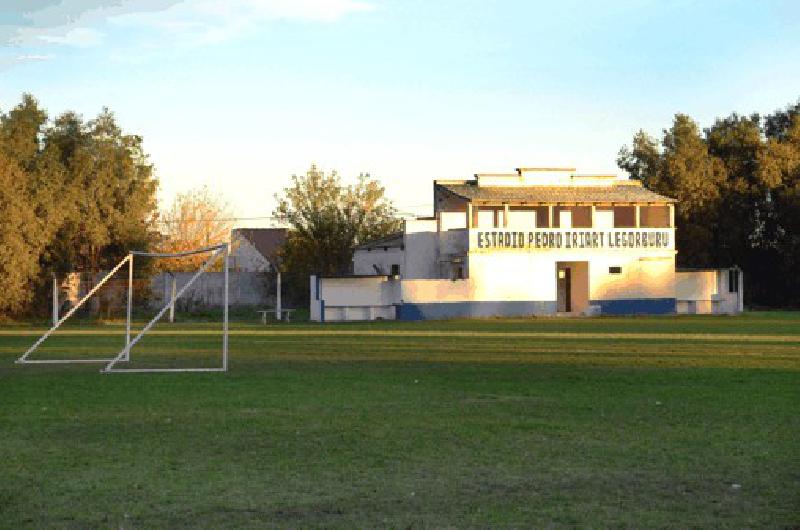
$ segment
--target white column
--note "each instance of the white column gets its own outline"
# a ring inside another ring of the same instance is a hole
[[[176,290],[176,276],[173,274],[171,274],[171,293],[170,298],[171,300],[169,314],[169,322],[174,323],[175,306]]]
[[[281,320],[282,303],[281,294],[281,273],[282,272],[278,271],[276,277],[276,319]]]
[[[53,288],[52,299],[52,318],[53,326],[57,325],[59,319],[58,315],[59,311],[58,283],[57,277],[53,273],[53,280],[52,284]]]
[[[128,361],[130,357],[130,349],[129,351],[131,336],[132,303],[133,301],[133,273],[134,261],[133,254],[129,254],[128,269],[128,293],[126,321],[126,340],[125,347],[126,345],[124,360]]]
[[[743,312],[744,308],[744,280],[743,271],[737,267],[736,269],[738,273],[738,291],[737,296],[738,294],[737,307],[739,313]]]
[[[229,266],[230,244],[226,244],[224,251],[224,260],[223,264],[224,270],[224,276],[223,305],[224,303],[223,312],[223,368],[227,373],[228,365],[228,331],[229,309]]]

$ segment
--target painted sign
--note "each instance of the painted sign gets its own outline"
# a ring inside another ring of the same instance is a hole
[[[489,230],[472,229],[470,233],[470,252],[485,252],[503,250],[537,251],[542,250],[591,250],[595,249],[614,250],[627,250],[631,249],[648,250],[667,250],[674,249],[673,229],[618,229],[602,230],[580,229],[542,229],[531,231],[518,231],[505,229]]]

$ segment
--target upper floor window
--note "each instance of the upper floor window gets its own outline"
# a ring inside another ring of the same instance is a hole
[[[591,206],[555,206],[553,209],[553,223],[555,228],[592,228],[592,213]]]
[[[645,228],[666,228],[670,227],[670,207],[666,205],[661,205],[657,206],[640,206],[640,227]]]
[[[613,206],[613,216],[614,228],[636,228],[636,215],[635,206]]]

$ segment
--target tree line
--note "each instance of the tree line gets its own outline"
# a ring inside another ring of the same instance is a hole
[[[105,107],[94,120],[85,121],[75,112],[65,112],[51,121],[34,97],[25,94],[20,103],[8,112],[0,113],[0,293],[0,316],[30,314],[48,298],[51,275],[75,271],[100,271],[114,265],[131,249],[148,249],[157,238],[155,223],[157,216],[157,182],[139,136],[123,133],[111,112]]]
[[[642,131],[634,135],[631,145],[621,148],[617,161],[619,167],[654,191],[676,198],[676,236],[678,266],[690,268],[741,266],[745,274],[745,296],[749,306],[798,307],[800,301],[800,102],[766,116],[732,114],[701,130],[698,124],[686,114],[677,114],[669,128],[664,129],[659,140]]]
[[[52,277],[74,272],[96,273],[110,269],[131,250],[184,251],[229,241],[233,216],[227,204],[205,187],[180,193],[159,213],[157,198],[158,182],[139,135],[124,133],[107,107],[89,122],[74,112],[64,112],[52,120],[32,95],[24,94],[20,103],[5,113],[0,111],[0,293],[0,317],[30,316],[48,311]],[[289,295],[297,301],[307,299],[309,274],[348,273],[355,245],[399,229],[400,223],[380,184],[363,173],[352,186],[344,184],[336,172],[326,174],[313,166],[305,175],[292,177],[292,185],[284,191],[273,214],[290,227],[290,236],[277,259],[287,275]],[[207,256],[203,255],[163,262],[140,260],[136,273],[145,276],[155,270],[195,270]]]
[[[228,206],[204,188],[179,194],[172,205],[159,215],[157,200],[158,183],[139,135],[123,133],[110,110],[104,108],[95,119],[87,121],[74,112],[66,112],[51,120],[33,96],[26,94],[12,110],[0,113],[0,291],[0,316],[29,314],[47,305],[51,276],[77,271],[96,272],[109,269],[132,249],[178,251],[228,241],[231,224]],[[641,130],[618,152],[618,166],[652,190],[676,198],[676,233],[679,267],[743,267],[748,305],[795,307],[800,303],[800,144],[800,103],[766,116],[732,114],[703,129],[687,115],[679,114],[657,140]],[[309,274],[331,275],[349,272],[356,245],[402,229],[394,207],[377,181],[363,173],[353,185],[345,185],[336,172],[326,174],[314,166],[304,175],[292,177],[291,185],[278,197],[273,215],[291,228],[287,242],[278,257],[293,299],[306,300]]]

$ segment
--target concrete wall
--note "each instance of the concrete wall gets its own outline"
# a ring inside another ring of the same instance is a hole
[[[400,274],[404,274],[404,260],[405,258],[404,251],[399,248],[388,247],[387,249],[380,248],[368,250],[364,249],[355,251],[353,261],[354,268],[353,271],[355,275],[373,275],[382,274],[386,275],[390,274],[392,265],[397,264],[400,269]],[[381,272],[377,273],[373,265],[377,265]]]
[[[396,305],[399,295],[399,281],[393,280],[384,276],[337,278],[319,278],[312,276],[310,282],[310,317],[312,321],[328,322],[353,320],[396,319]]]
[[[732,269],[715,269],[713,270],[699,270],[677,271],[676,277],[677,312],[687,314],[734,314],[743,311],[744,278],[740,270],[739,273],[738,292],[729,292],[729,277]]]
[[[179,299],[175,309],[189,311],[210,308],[217,308],[223,306],[224,296],[224,272],[207,272],[200,276]],[[229,305],[234,306],[256,306],[261,307],[273,304],[273,299],[268,294],[266,277],[262,273],[248,272],[229,272]],[[172,281],[171,274],[161,273],[151,278],[151,307],[162,307],[170,297]],[[176,283],[177,292],[190,280],[194,273],[190,272],[175,273]]]
[[[408,279],[429,278],[438,278],[440,274],[437,225],[437,220],[405,220],[404,246],[405,250],[405,256],[403,268],[403,277]]]

